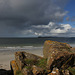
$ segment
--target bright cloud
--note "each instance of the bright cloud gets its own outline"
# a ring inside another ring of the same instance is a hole
[[[53,22],[49,22],[49,24],[47,25],[41,25],[35,26],[34,24],[31,28],[31,32],[32,31],[31,33],[29,29],[29,32],[26,32],[27,34],[30,33],[34,35],[41,36],[49,36],[54,35],[55,36],[61,34],[59,35],[64,34],[62,35],[70,33],[72,28],[70,24],[58,24]],[[27,31],[28,31],[28,30],[27,29]]]

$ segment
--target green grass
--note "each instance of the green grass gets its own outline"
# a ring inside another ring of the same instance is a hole
[[[25,66],[25,68],[30,70],[31,68],[31,66]]]
[[[75,75],[75,69],[71,67],[68,68],[68,70],[73,74],[71,75]]]
[[[36,65],[42,68],[46,68],[47,63],[47,59],[41,59],[40,61],[39,59]]]
[[[35,65],[42,68],[46,68],[47,63],[47,59],[43,59],[45,58],[38,60],[26,59],[25,61],[27,65],[28,66],[24,66],[28,69],[31,68],[32,65]]]
[[[23,75],[21,71],[17,71],[16,74],[17,75]]]
[[[33,65],[35,65],[37,62],[37,60],[27,59],[25,59],[25,63],[30,66]]]

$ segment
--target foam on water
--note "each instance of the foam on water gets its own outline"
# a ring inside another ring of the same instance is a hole
[[[34,50],[43,49],[43,47],[42,46],[38,47],[31,46],[27,46],[19,47],[21,46],[18,46],[14,47],[0,47],[0,51],[4,51],[8,50],[6,51],[18,50]]]

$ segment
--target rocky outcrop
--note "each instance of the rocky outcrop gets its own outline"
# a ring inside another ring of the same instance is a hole
[[[66,51],[71,52],[70,48],[71,50],[71,46],[68,44],[55,41],[48,40],[46,41],[45,41],[43,50],[43,54],[45,58],[48,58],[49,55],[51,55],[53,50],[60,51]]]
[[[30,53],[24,52],[16,52],[15,55],[15,60],[13,61],[11,61],[11,68],[14,74],[15,75],[74,75],[75,68],[72,67],[75,67],[75,54],[73,50],[72,52],[72,48],[74,50],[69,44],[53,41],[47,40],[49,41],[45,41],[43,51],[44,57],[41,57]],[[69,68],[70,67],[72,68]]]
[[[45,68],[46,64],[45,66],[46,60],[45,62],[46,58],[45,60],[44,58],[30,53],[24,52],[16,52],[15,55],[15,60],[13,61],[11,61],[11,67],[14,74],[15,75],[17,75],[17,71],[19,71],[24,75],[37,75],[42,73],[44,71],[41,69],[44,69],[39,67],[43,67],[43,64]],[[34,67],[35,66],[37,67]]]
[[[72,47],[68,44],[55,41],[53,41],[47,40],[49,41],[45,41],[44,45],[43,54],[44,54],[44,58],[45,58],[49,59],[47,61],[47,65],[49,69],[53,69],[55,67],[63,69],[65,69],[70,66],[74,65],[75,61],[74,62],[75,58],[75,55],[72,51]]]
[[[15,54],[15,58],[17,65],[18,65],[20,70],[22,70],[25,66],[30,65],[25,62],[30,62],[34,61],[35,62],[41,59],[42,59],[42,57],[34,55],[35,54],[31,54],[26,52],[16,52]]]

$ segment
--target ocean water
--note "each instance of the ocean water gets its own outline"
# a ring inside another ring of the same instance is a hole
[[[69,44],[73,47],[75,47],[75,38],[74,37],[72,38],[56,37],[47,37],[49,38],[42,37],[44,38],[40,37],[42,38],[0,38],[0,50],[12,50],[10,49],[16,50],[14,49],[18,50],[20,49],[23,50],[25,49],[28,50],[36,49],[34,50],[38,49],[42,49],[43,47],[44,42],[47,40],[51,40],[55,41],[64,42]]]

